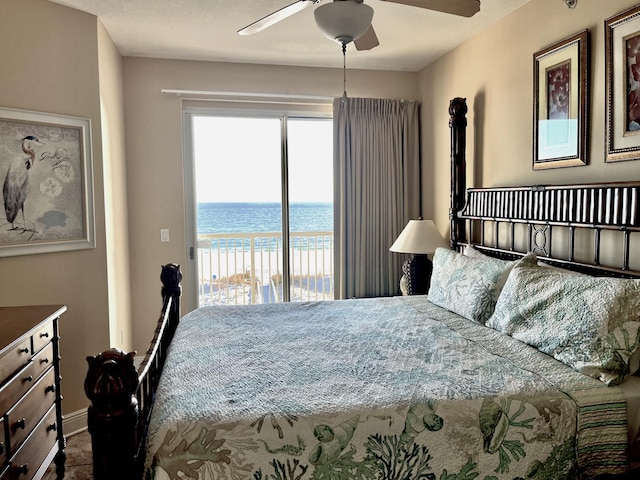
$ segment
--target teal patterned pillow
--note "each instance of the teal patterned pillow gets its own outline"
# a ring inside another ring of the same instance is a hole
[[[486,325],[539,349],[578,371],[612,385],[620,383],[629,372],[631,355],[638,349],[640,337],[640,280],[579,276],[560,272],[540,267],[530,261],[523,261],[513,267],[499,298],[493,315]]]
[[[428,298],[432,303],[456,313],[468,319],[483,324],[489,319],[493,312],[505,278],[514,263],[486,256],[478,257],[470,257],[445,248],[438,248],[435,252],[433,259],[433,270]]]

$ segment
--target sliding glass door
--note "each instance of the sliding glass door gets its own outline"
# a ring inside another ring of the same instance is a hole
[[[190,256],[197,276],[197,305],[270,303],[293,300],[319,300],[333,298],[332,121],[326,118],[204,113],[193,112],[186,115],[190,145],[189,176],[193,180],[191,192],[191,236]]]
[[[291,301],[333,299],[333,130],[332,121],[327,119],[289,118],[287,122],[288,172],[289,252],[289,268],[291,279],[289,289]]]

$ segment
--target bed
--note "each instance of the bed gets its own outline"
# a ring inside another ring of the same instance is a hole
[[[89,398],[88,425],[92,437],[94,479],[164,478],[284,480],[323,479],[416,479],[439,480],[586,479],[625,475],[639,458],[637,440],[640,424],[640,376],[633,375],[640,365],[638,349],[640,300],[639,278],[640,182],[466,189],[466,100],[456,97],[450,102],[451,152],[451,249],[439,249],[435,255],[431,290],[427,296],[419,296],[228,307],[204,307],[180,318],[180,266],[168,264],[161,271],[163,305],[157,327],[142,363],[136,366],[135,354],[112,349],[90,358],[84,390]]]

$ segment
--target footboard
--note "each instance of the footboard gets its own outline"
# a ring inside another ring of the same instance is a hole
[[[140,479],[145,458],[145,444],[148,422],[153,406],[156,390],[165,361],[167,350],[180,319],[181,274],[180,267],[174,263],[162,267],[161,277],[163,305],[154,335],[142,362],[136,368],[135,361],[136,351],[127,353],[114,348],[92,357],[87,357],[89,367],[84,386],[85,392],[91,403],[88,409],[88,427],[92,440],[94,480],[127,480]]]

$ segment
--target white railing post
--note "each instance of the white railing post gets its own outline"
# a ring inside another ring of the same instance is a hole
[[[281,271],[281,256],[280,233],[254,234],[249,232],[238,234],[198,234],[198,289],[200,305],[221,304],[246,304],[251,294],[251,303],[271,301],[271,291],[268,298],[262,294],[264,278],[267,274],[267,285],[277,290],[279,286],[277,281],[272,282],[274,275],[284,275],[288,273]],[[291,233],[290,251],[288,253],[290,257],[292,300],[333,300],[333,231],[313,232]],[[250,239],[249,259],[244,249],[245,239]],[[275,255],[271,256],[271,240],[275,241]],[[275,256],[276,266],[275,274],[272,263]],[[274,296],[278,302],[279,292],[275,291]],[[321,239],[321,251],[317,252],[319,248],[319,239]],[[328,276],[329,288],[325,287]],[[250,278],[246,278],[248,272]]]
[[[257,299],[258,299],[262,292],[258,292],[257,284],[258,280],[255,274],[255,236],[251,234],[250,239],[250,260],[251,258],[250,267],[250,280],[249,278],[252,293],[251,298],[251,303],[253,304],[257,303]]]

